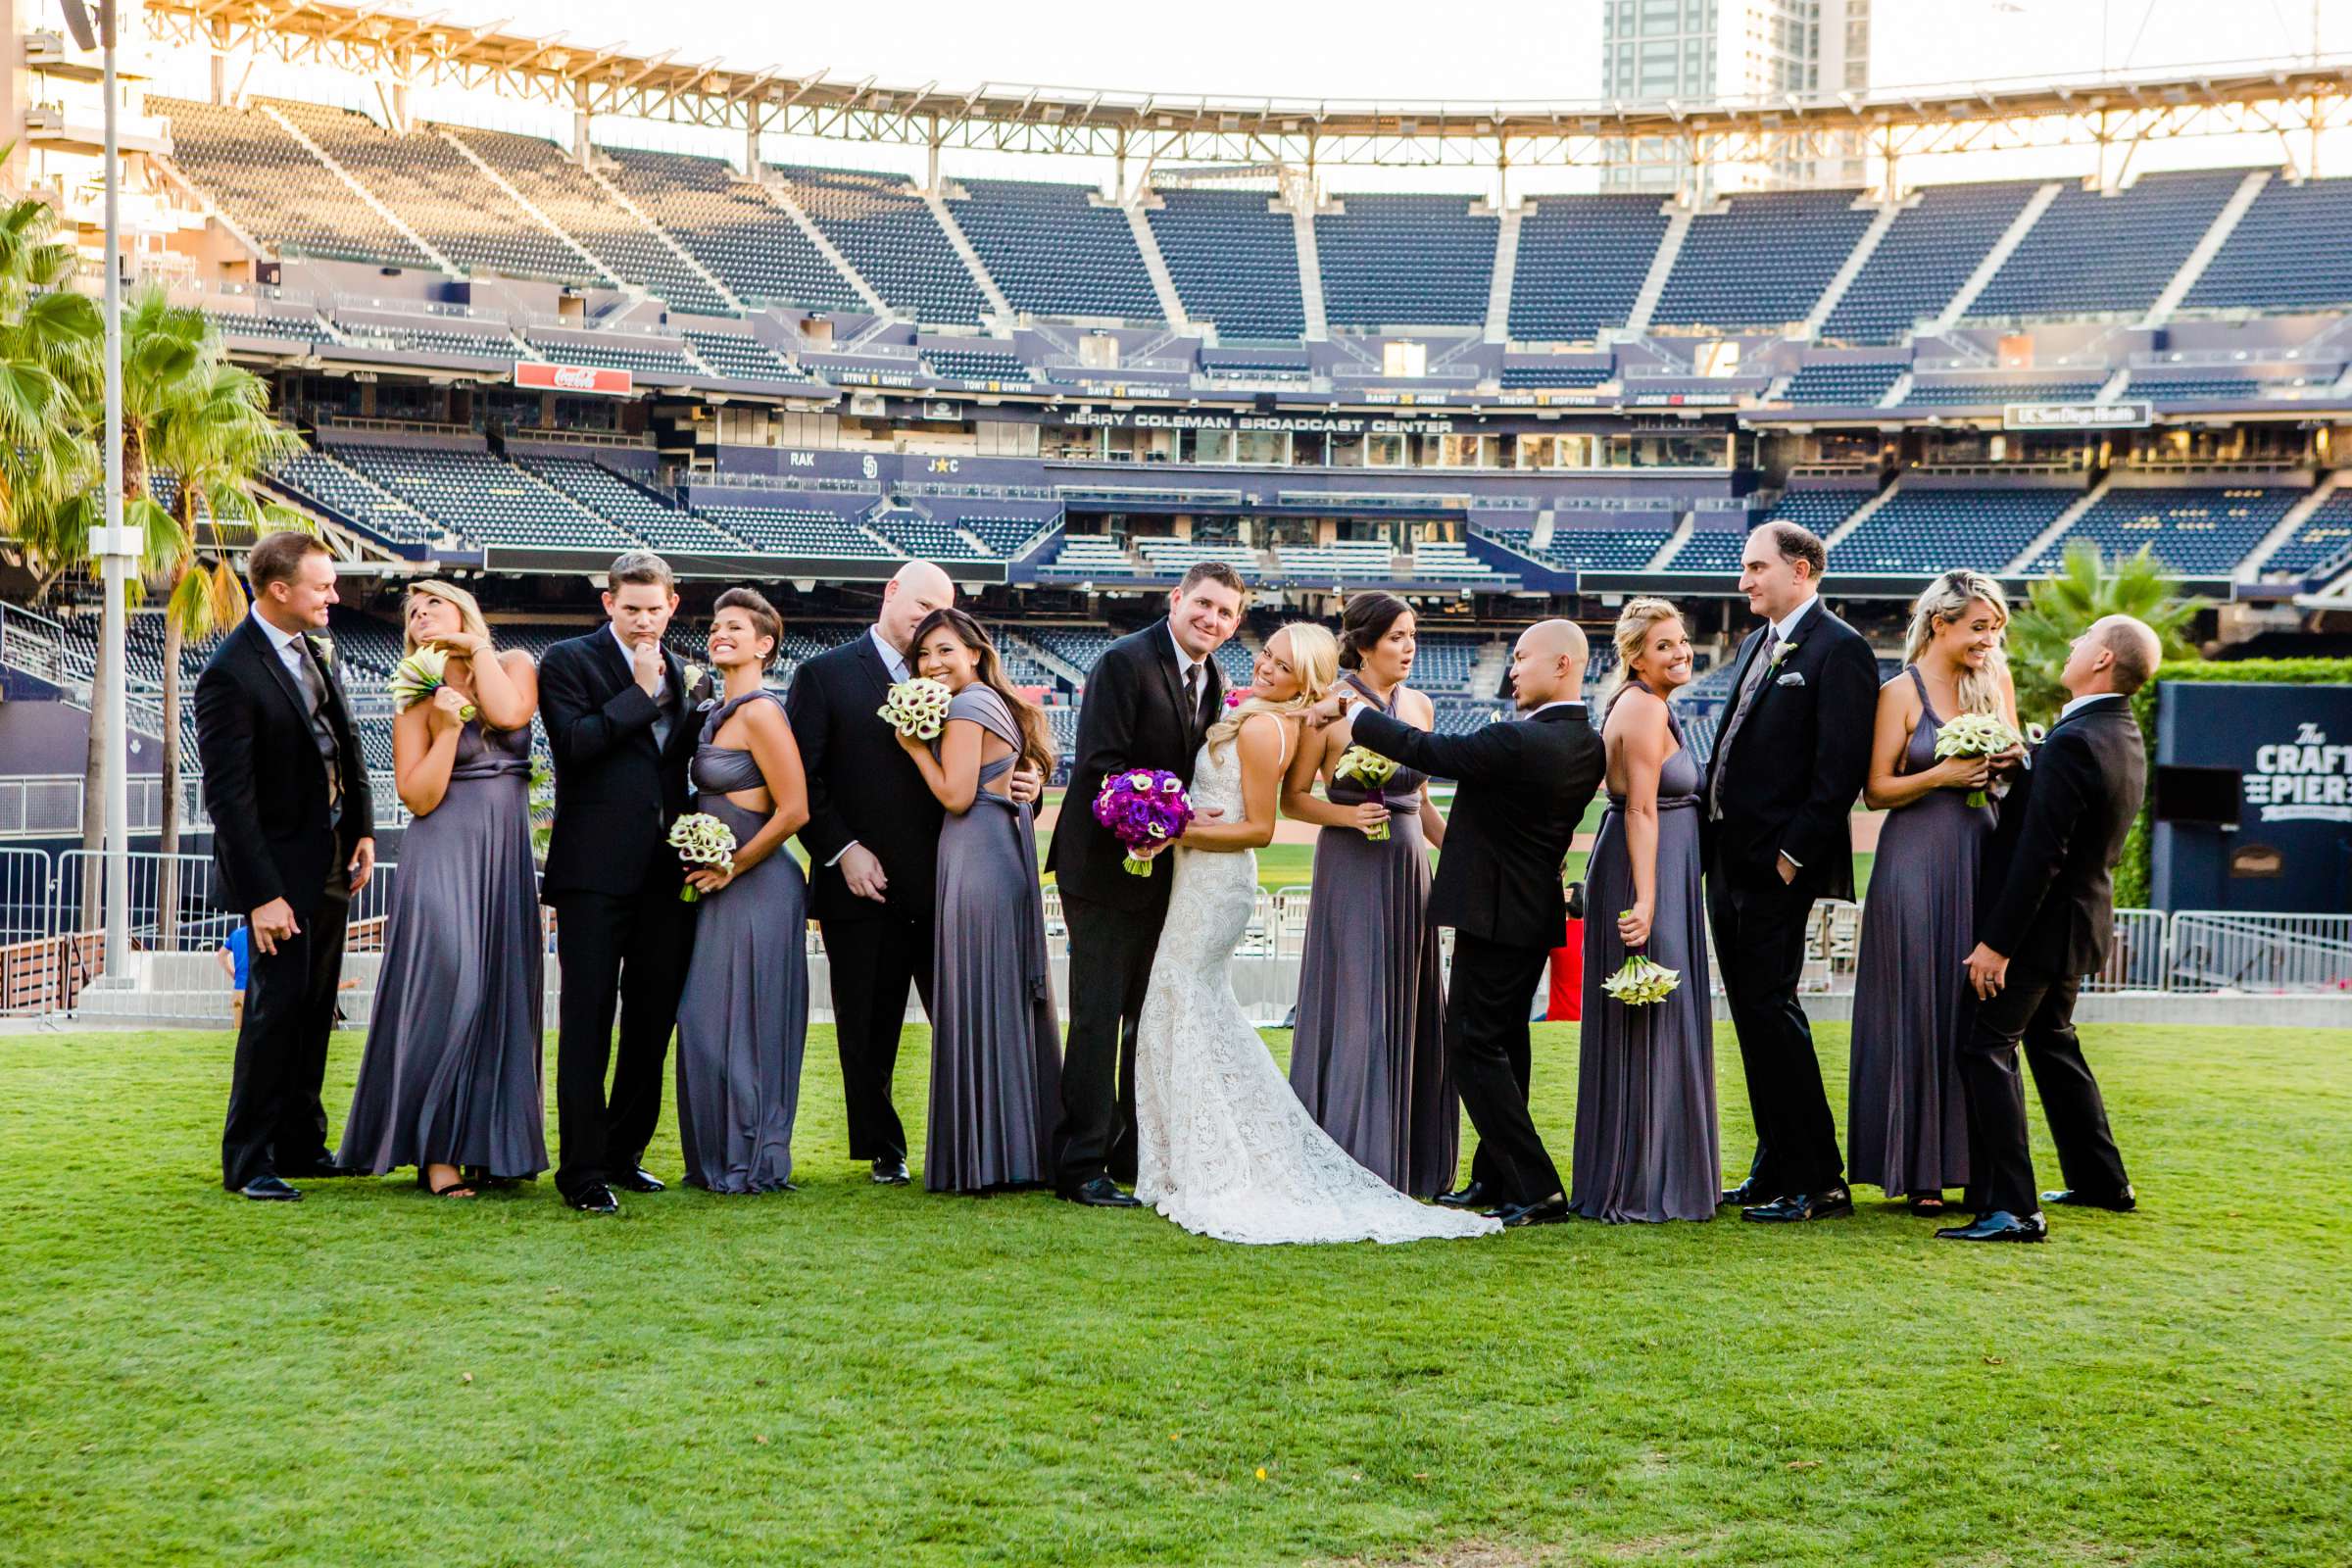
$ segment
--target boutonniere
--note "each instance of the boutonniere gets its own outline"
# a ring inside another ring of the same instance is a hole
[[[331,666],[335,651],[331,637],[324,634],[306,634],[306,639],[322,664]]]
[[[685,688],[690,693],[704,682],[708,673],[700,665],[690,662],[684,662],[681,667],[682,680]]]
[[[1784,639],[1775,644],[1767,666],[1768,672],[1777,669],[1786,658],[1797,648],[1798,644],[1795,639]]]

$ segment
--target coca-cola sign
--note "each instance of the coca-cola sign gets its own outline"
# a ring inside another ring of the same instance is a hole
[[[626,396],[633,392],[633,373],[625,368],[599,368],[527,362],[517,362],[514,368],[514,384],[520,387],[574,393]]]

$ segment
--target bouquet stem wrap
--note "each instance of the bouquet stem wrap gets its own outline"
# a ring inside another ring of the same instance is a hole
[[[448,655],[442,650],[430,647],[420,647],[401,661],[387,681],[387,688],[398,710],[403,710],[430,698],[445,683]],[[477,715],[477,708],[469,702],[460,710],[461,721],[469,721]]]
[[[1386,809],[1385,785],[1394,778],[1398,769],[1396,762],[1362,746],[1351,745],[1343,754],[1333,772],[1334,779],[1355,782],[1366,790],[1368,800]],[[1391,824],[1385,817],[1380,823],[1363,831],[1367,840],[1377,842],[1391,838]]]
[[[1181,837],[1195,815],[1181,778],[1163,769],[1137,768],[1106,777],[1091,808],[1097,820],[1115,835],[1129,851],[1122,867],[1131,875],[1150,876],[1154,872],[1153,861],[1133,852]]]
[[[1936,736],[1934,755],[1939,760],[1956,757],[1987,759],[2024,744],[2017,730],[1998,715],[1965,711],[1942,725]],[[1989,791],[1975,788],[1966,795],[1966,806],[1981,808],[1988,803]]]
[[[688,866],[714,865],[731,871],[737,842],[731,828],[717,817],[704,812],[682,814],[672,825],[668,835],[668,843],[677,850],[681,861]],[[690,903],[697,902],[702,894],[690,884],[681,888],[680,901]]]

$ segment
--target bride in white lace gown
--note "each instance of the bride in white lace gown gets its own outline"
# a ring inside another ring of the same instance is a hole
[[[1139,1148],[1137,1198],[1188,1230],[1225,1241],[1250,1244],[1390,1242],[1477,1236],[1499,1230],[1496,1220],[1415,1202],[1353,1160],[1309,1116],[1238,1003],[1229,970],[1231,953],[1252,915],[1257,888],[1254,847],[1270,840],[1279,782],[1297,732],[1296,710],[1319,696],[1337,673],[1337,647],[1328,629],[1293,622],[1269,638],[1246,701],[1211,731],[1197,762],[1191,796],[1197,812],[1215,811],[1171,852],[1175,880],[1141,1019],[1136,1064]],[[1401,956],[1367,954],[1366,962],[1405,961]]]

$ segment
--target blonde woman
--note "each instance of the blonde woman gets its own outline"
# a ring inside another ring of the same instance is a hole
[[[1589,860],[1578,1107],[1570,1207],[1584,1217],[1611,1222],[1711,1219],[1718,1205],[1720,1167],[1698,808],[1703,775],[1671,708],[1672,698],[1693,678],[1691,646],[1679,611],[1663,599],[1638,598],[1625,605],[1613,631],[1621,671],[1603,721],[1608,803]],[[1660,1003],[1634,1007],[1607,999],[1600,985],[1632,953],[1642,953],[1683,977],[1676,991]]]
[[[537,704],[536,674],[528,654],[497,651],[473,596],[453,584],[427,579],[411,585],[404,611],[404,655],[428,647],[446,655],[444,686],[394,718],[395,775],[400,798],[415,816],[402,841],[368,1035],[337,1161],[376,1174],[414,1164],[420,1186],[437,1198],[471,1199],[485,1183],[533,1176],[547,1168],[541,1073],[542,947],[527,801],[531,719]]]
[[[1199,817],[1173,849],[1173,885],[1141,1016],[1136,1063],[1139,1168],[1136,1197],[1189,1231],[1242,1244],[1392,1241],[1482,1234],[1498,1228],[1494,1221],[1417,1204],[1353,1159],[1319,1127],[1296,1096],[1238,1002],[1229,969],[1232,951],[1251,919],[1257,895],[1254,849],[1271,841],[1284,769],[1299,740],[1301,711],[1334,683],[1338,644],[1327,629],[1302,622],[1286,625],[1269,638],[1237,707],[1210,729],[1197,760],[1191,793]]]
[[[1973,945],[1980,856],[1996,818],[1995,806],[1969,807],[1965,792],[1985,788],[2009,760],[1935,758],[1936,736],[1947,718],[1962,712],[1992,713],[2016,725],[2016,700],[2002,646],[2008,615],[2002,585],[1983,573],[1962,569],[1939,576],[1915,602],[1903,670],[1880,690],[1865,804],[1886,813],[1868,889],[1857,977],[1849,1078],[1848,1179],[1878,1185],[1890,1198],[1909,1197],[1914,1212],[1940,1214],[1944,1189],[1964,1187],[1969,1179],[1967,1119],[1956,1062],[1974,1011],[1961,967]]]
[[[1333,775],[1348,747],[1339,725],[1308,732],[1287,770],[1281,800],[1283,814],[1318,824],[1290,1071],[1291,1085],[1319,1124],[1355,1158],[1402,1192],[1426,1200],[1449,1192],[1457,1164],[1460,1105],[1446,1069],[1438,928],[1426,918],[1432,879],[1429,849],[1442,846],[1445,821],[1428,799],[1426,774],[1402,767],[1377,790]],[[1415,614],[1403,602],[1383,592],[1353,595],[1342,615],[1339,682],[1390,716],[1426,732],[1434,727],[1434,709],[1428,697],[1406,686],[1417,650]]]

